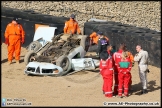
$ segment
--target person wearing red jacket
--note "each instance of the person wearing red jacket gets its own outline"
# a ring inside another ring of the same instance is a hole
[[[103,87],[102,89],[105,95],[105,97],[107,97],[111,98],[113,95],[112,91],[113,81],[113,68],[112,57],[108,55],[107,51],[102,51],[100,55],[100,74],[102,75],[103,79]]]
[[[122,97],[123,88],[124,86],[124,96],[126,97],[128,96],[129,86],[131,76],[130,72],[132,67],[132,63],[129,56],[127,51],[123,51],[121,55],[121,60],[120,58],[121,63],[120,61],[118,65],[117,63],[117,67],[119,67],[118,70],[119,68],[118,77],[119,82],[118,89],[118,97],[122,98],[120,97]]]
[[[122,44],[120,44],[119,50],[113,54],[113,58],[114,68],[114,79],[115,81],[113,94],[114,96],[118,94],[118,84],[119,82],[118,77],[119,69],[120,67],[118,65],[121,59],[121,55],[124,49],[125,52],[126,48],[126,46],[123,42]]]
[[[113,54],[112,49],[113,51],[112,45],[108,45],[107,47],[107,51],[109,55],[113,56]]]

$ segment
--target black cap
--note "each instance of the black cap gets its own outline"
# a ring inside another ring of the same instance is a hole
[[[99,32],[98,30],[97,35],[103,35],[103,34],[100,30]]]
[[[72,18],[75,18],[75,15],[73,14],[72,13],[70,17]]]
[[[18,18],[14,17],[13,20],[14,21],[18,21]]]
[[[106,60],[107,58],[108,60],[109,55],[107,51],[102,51],[100,54],[100,59]]]

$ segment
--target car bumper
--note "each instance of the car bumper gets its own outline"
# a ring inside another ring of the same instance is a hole
[[[28,74],[37,75],[42,75],[43,76],[47,75],[48,76],[61,74],[59,73],[63,72],[63,69],[60,67],[50,63],[40,62],[29,62],[29,63],[26,67],[24,71],[25,74],[30,75]]]

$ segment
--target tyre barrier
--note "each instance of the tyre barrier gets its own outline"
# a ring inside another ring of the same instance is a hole
[[[43,22],[44,23],[66,23],[64,22],[70,18],[63,17],[59,17],[50,15],[42,14],[38,12],[36,12],[32,10],[22,10],[10,8],[2,7],[1,10],[1,16],[12,17],[17,17],[23,19],[27,19],[31,21]]]
[[[127,45],[127,49],[132,52],[133,56],[134,55],[137,53],[135,48],[137,44],[140,44],[144,50],[148,51],[149,55],[149,64],[154,66],[159,67],[161,66],[161,32],[156,32],[158,31],[151,30],[148,28],[137,27],[126,24],[122,24],[117,22],[97,22],[89,21],[91,22],[86,22],[84,25],[84,34],[89,36],[91,33],[95,31],[95,32],[99,31],[99,30],[103,32],[105,36],[107,36],[110,40],[110,44],[115,45],[117,49],[119,47],[120,43],[124,43]]]
[[[33,39],[35,31],[35,24],[39,24],[48,25],[53,27],[57,27],[55,35],[57,35],[61,33],[63,33],[63,29],[64,27],[65,21],[69,20],[69,18],[63,17],[58,17],[50,15],[46,15],[39,13],[36,12],[32,10],[24,10],[24,11],[16,9],[11,8],[1,7],[1,38],[2,42],[6,41],[4,39],[4,34],[7,24],[11,22],[13,17],[17,17],[19,20],[18,22],[23,26],[25,33],[25,43],[21,46],[26,47],[33,41]]]

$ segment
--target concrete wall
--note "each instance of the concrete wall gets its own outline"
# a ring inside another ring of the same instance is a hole
[[[161,31],[161,2],[159,1],[131,1],[133,2],[125,1],[76,1],[40,1],[2,1],[1,5],[5,7],[9,7],[14,8],[25,10],[33,10],[37,12],[40,12],[44,14],[48,14],[56,16],[62,16],[69,17],[71,13],[73,13],[77,15],[77,19],[82,29],[86,20],[90,19],[91,18],[104,19],[104,20],[120,22],[124,24],[129,24],[134,25],[140,27],[147,27],[153,30],[156,30]]]

